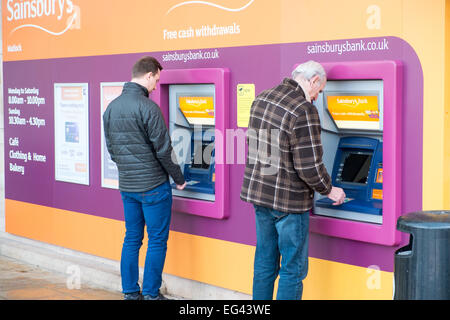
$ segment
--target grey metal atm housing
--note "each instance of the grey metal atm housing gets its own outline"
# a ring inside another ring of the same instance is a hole
[[[173,148],[180,166],[186,179],[187,187],[183,190],[172,189],[173,195],[190,198],[211,201],[215,201],[214,183],[199,183],[199,181],[195,181],[195,174],[188,174],[190,170],[206,177],[214,181],[214,166],[215,162],[214,155],[214,134],[215,125],[209,124],[199,124],[190,123],[180,109],[179,100],[180,97],[213,97],[215,107],[215,84],[171,84],[169,87],[169,132],[172,139]],[[194,157],[199,157],[200,161],[203,160],[202,156],[209,152],[204,148],[209,149],[210,155],[206,164],[202,163],[193,166]],[[173,186],[173,181],[171,180]]]
[[[319,94],[318,99],[314,103],[318,110],[320,117],[322,129],[321,138],[324,152],[323,161],[326,168],[330,175],[332,174],[336,160],[336,154],[338,150],[338,146],[342,138],[347,137],[367,137],[375,139],[382,142],[383,138],[383,80],[328,80],[326,86],[321,94]],[[379,120],[379,126],[377,129],[353,128],[339,128],[331,115],[327,105],[327,96],[334,96],[378,96]],[[316,192],[315,201],[314,214],[337,218],[378,224],[382,224],[382,216],[347,210],[342,210],[343,206],[325,207],[317,205],[317,201],[325,197]]]

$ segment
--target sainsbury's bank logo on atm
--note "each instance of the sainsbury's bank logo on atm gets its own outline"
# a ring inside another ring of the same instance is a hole
[[[359,97],[357,98],[350,99],[346,98],[338,98],[337,101],[340,104],[345,104],[358,106],[360,104],[367,104],[368,102],[367,98],[359,98]]]
[[[71,29],[80,29],[80,8],[74,4],[73,0],[7,0],[7,10],[6,21],[14,24],[14,28],[10,31],[9,36],[21,29],[37,29],[55,36],[59,36]]]

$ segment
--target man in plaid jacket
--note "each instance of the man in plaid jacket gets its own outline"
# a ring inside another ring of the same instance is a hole
[[[280,275],[277,295],[277,299],[301,299],[303,288],[302,281],[306,276],[308,268],[308,245],[309,211],[313,205],[314,191],[327,196],[337,205],[341,205],[346,197],[343,189],[331,186],[331,179],[322,161],[321,127],[318,111],[312,103],[326,85],[326,74],[320,63],[309,61],[298,66],[292,73],[292,78],[286,78],[278,85],[259,94],[252,104],[247,136],[248,150],[245,173],[240,198],[251,203],[255,206],[257,241],[254,264],[253,299],[260,300],[272,299],[275,278]]]

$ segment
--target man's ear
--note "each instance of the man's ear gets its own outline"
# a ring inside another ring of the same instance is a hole
[[[313,87],[313,84],[317,82],[316,87],[317,85],[320,86],[320,79],[319,75],[314,75],[316,76],[313,76],[310,80],[311,87]]]

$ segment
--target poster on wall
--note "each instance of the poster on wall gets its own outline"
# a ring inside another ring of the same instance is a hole
[[[89,116],[88,87],[88,83],[54,83],[54,108],[55,130],[55,180],[60,181],[80,184],[89,185]]]
[[[125,82],[105,82],[100,84],[101,96],[101,163],[101,183],[102,187],[107,188],[118,189],[118,172],[116,164],[112,161],[109,152],[108,152],[104,135],[103,120],[103,114],[110,102],[120,95],[122,91]]]
[[[237,87],[237,126],[240,127],[247,128],[248,126],[250,115],[250,111],[252,104],[255,99],[255,84],[238,84]]]

